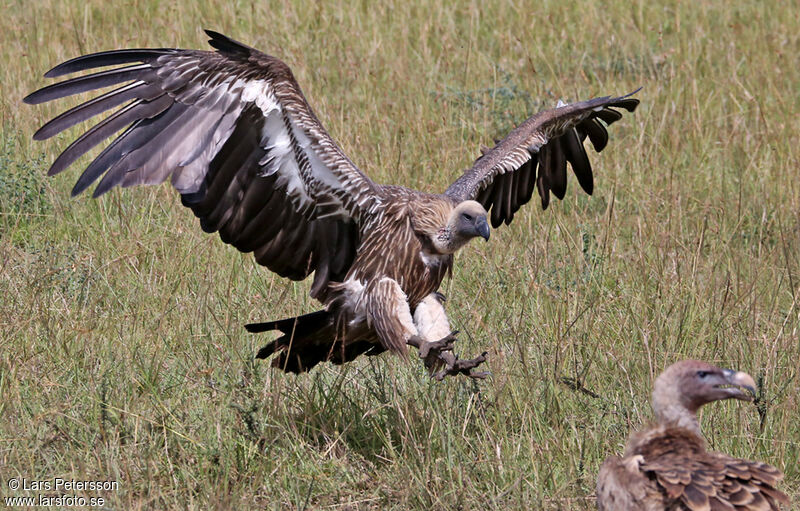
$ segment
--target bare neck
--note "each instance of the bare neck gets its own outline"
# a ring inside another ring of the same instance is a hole
[[[657,402],[653,402],[656,419],[660,425],[667,427],[677,427],[686,429],[694,433],[701,437],[700,425],[696,413],[679,404],[667,404],[661,407]]]

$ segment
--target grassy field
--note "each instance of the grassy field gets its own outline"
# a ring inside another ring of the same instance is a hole
[[[638,2],[500,2],[447,6],[428,0],[388,3],[207,1],[162,2],[157,0],[32,2],[3,0],[0,98],[0,495],[35,495],[8,491],[8,478],[51,479],[55,477],[119,481],[118,490],[63,492],[105,498],[107,509],[593,509],[596,472],[604,457],[620,452],[629,433],[650,421],[649,391],[652,380],[666,366],[682,358],[699,358],[752,373],[760,383],[761,407],[739,402],[715,403],[701,415],[710,448],[770,462],[786,472],[783,488],[800,505],[800,121],[800,21],[797,2]],[[79,168],[47,180],[48,164],[79,132],[76,128],[45,144],[30,141],[34,129],[73,101],[33,108],[21,103],[22,96],[49,82],[41,77],[52,65],[78,54],[121,47],[206,47],[201,28],[213,28],[286,60],[324,124],[358,165],[376,180],[441,192],[477,155],[479,149],[543,106],[599,95],[627,93],[642,85],[640,109],[613,127],[608,150],[593,157],[597,192],[586,198],[572,178],[566,199],[544,212],[533,202],[487,244],[474,242],[459,254],[454,274],[443,289],[465,355],[489,349],[489,380],[432,382],[419,364],[386,355],[340,367],[326,365],[299,377],[275,372],[252,356],[269,338],[245,333],[242,324],[315,310],[308,283],[285,282],[202,230],[169,187],[115,190],[98,200],[68,197]]]

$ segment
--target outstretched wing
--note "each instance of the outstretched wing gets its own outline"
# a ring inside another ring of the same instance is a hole
[[[41,141],[111,108],[124,105],[83,134],[62,152],[50,168],[49,175],[60,173],[88,150],[124,129],[86,168],[71,193],[79,194],[101,177],[93,196],[97,197],[117,185],[158,184],[169,178],[186,206],[192,209],[206,232],[219,231],[222,240],[245,252],[255,251],[256,261],[283,276],[300,281],[316,269],[312,295],[317,297],[329,280],[341,280],[351,264],[358,241],[358,225],[364,212],[375,200],[375,185],[351,162],[325,130],[306,101],[287,64],[215,32],[207,31],[216,52],[172,49],[134,49],[109,51],[78,57],[55,67],[44,76],[53,77],[95,68],[131,64],[67,80],[36,91],[24,99],[25,103],[36,104],[117,84],[124,85],[61,114],[38,130],[33,138]]]
[[[536,185],[545,210],[549,204],[551,191],[561,200],[565,195],[567,183],[566,167],[569,162],[582,188],[590,195],[593,191],[593,178],[591,165],[583,145],[587,135],[597,152],[603,151],[608,141],[607,126],[622,118],[622,114],[614,108],[623,108],[633,113],[639,103],[638,99],[629,97],[638,90],[626,96],[597,98],[559,107],[538,113],[510,132],[508,136],[478,158],[472,168],[468,170],[446,190],[445,194],[459,201],[471,199],[481,202],[487,211],[491,210],[491,224],[496,228],[503,222],[509,224],[520,207],[529,201]]]

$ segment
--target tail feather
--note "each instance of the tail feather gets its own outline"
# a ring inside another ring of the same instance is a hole
[[[336,331],[334,314],[321,310],[300,316],[274,321],[248,324],[244,327],[250,332],[257,333],[277,330],[283,334],[260,349],[256,355],[257,359],[265,359],[277,353],[276,357],[272,360],[271,365],[286,372],[298,373],[308,371],[320,362],[329,361],[337,365],[354,359],[362,354],[370,356],[378,354],[386,350],[378,341],[356,335],[357,340],[343,344]]]
[[[246,324],[245,328],[248,332],[255,333],[277,330],[285,334],[295,332],[296,335],[301,335],[306,332],[316,330],[320,325],[320,323],[327,323],[332,317],[328,312],[324,310],[314,312],[296,317],[288,318],[280,320],[267,322]]]

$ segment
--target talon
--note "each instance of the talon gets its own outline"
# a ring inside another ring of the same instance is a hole
[[[451,375],[463,374],[471,378],[478,379],[484,379],[488,377],[489,373],[484,371],[480,372],[473,372],[472,370],[481,364],[486,361],[486,356],[489,352],[484,352],[480,355],[472,359],[459,359],[456,357],[451,363],[447,363],[444,369],[434,374],[433,377],[438,381],[442,381],[446,376]]]
[[[488,353],[484,351],[481,355],[472,359],[460,359],[452,351],[457,338],[458,331],[454,331],[437,341],[428,342],[418,335],[412,336],[407,340],[407,344],[416,347],[420,356],[423,360],[426,368],[432,372],[431,376],[438,381],[442,381],[446,376],[462,374],[473,379],[486,379],[490,372],[478,372],[472,370],[484,362]],[[433,370],[444,365],[442,369],[434,373]]]
[[[457,339],[452,336],[447,336],[437,341],[431,342],[426,344],[429,350],[442,351],[447,351],[452,350],[454,343]]]

